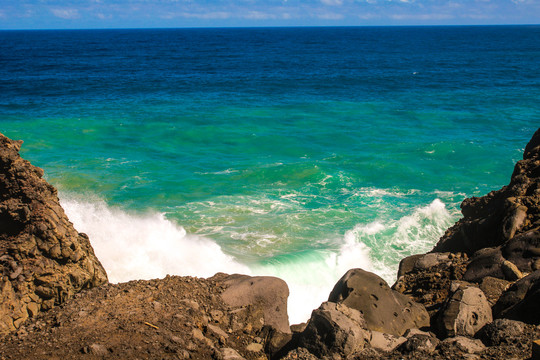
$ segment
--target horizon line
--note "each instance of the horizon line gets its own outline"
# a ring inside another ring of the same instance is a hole
[[[410,24],[398,25],[394,24],[390,25],[276,25],[254,26],[196,26],[162,27],[111,27],[63,28],[20,28],[4,29],[0,28],[0,31],[58,31],[65,30],[69,31],[78,30],[157,30],[204,29],[259,29],[282,28],[364,28],[387,27],[457,27],[495,27],[534,26],[540,26],[540,24],[523,24],[519,23],[505,24],[495,23],[493,24],[416,24],[412,25]]]

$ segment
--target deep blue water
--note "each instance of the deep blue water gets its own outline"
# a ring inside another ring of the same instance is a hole
[[[64,208],[79,230],[87,232],[112,281],[163,276],[169,274],[209,276],[218,271],[277,275],[286,279],[291,289],[293,319],[302,319],[325,298],[335,281],[350,267],[365,267],[392,282],[401,257],[430,249],[444,230],[459,218],[459,204],[466,196],[478,196],[505,185],[526,143],[540,124],[540,26],[483,26],[475,27],[397,27],[108,30],[0,31],[0,131],[10,137],[25,140],[22,155],[45,170],[46,178],[59,189]]]

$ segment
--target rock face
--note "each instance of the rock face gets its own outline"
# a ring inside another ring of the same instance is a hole
[[[1,294],[0,311],[0,335],[17,329],[26,319],[63,302],[78,292],[107,282],[107,276],[104,269],[95,255],[87,236],[77,232],[67,218],[59,203],[56,190],[43,179],[43,171],[20,157],[19,152],[22,142],[12,141],[0,133],[0,290]]]
[[[406,296],[391,289],[383,279],[373,273],[360,269],[351,269],[337,282],[329,297],[328,302],[342,303],[362,313],[368,329],[399,336],[409,329],[429,326],[429,316],[423,305],[416,303]]]
[[[448,230],[435,247],[433,252],[465,252],[471,256],[480,249],[490,248],[477,255],[473,256],[473,263],[465,276],[465,280],[478,280],[485,276],[491,276],[499,278],[514,277],[504,273],[503,264],[506,259],[516,266],[522,272],[530,272],[536,270],[540,264],[540,129],[538,129],[525,149],[523,159],[516,163],[509,185],[479,198],[474,197],[463,201],[461,207],[464,217]]]

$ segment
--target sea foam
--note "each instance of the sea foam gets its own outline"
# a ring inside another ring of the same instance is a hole
[[[187,234],[183,228],[166,219],[163,214],[154,212],[145,215],[131,214],[123,210],[108,206],[103,200],[96,199],[86,201],[67,196],[61,196],[61,203],[77,230],[88,234],[96,254],[106,269],[111,282],[122,282],[137,279],[148,279],[164,277],[168,274],[191,276],[208,277],[222,271],[250,274],[250,269],[234,260],[231,256],[225,254],[216,243],[205,237]]]
[[[162,278],[168,274],[172,275],[208,277],[220,272],[256,275],[277,276],[286,281],[290,291],[288,311],[291,324],[307,321],[312,311],[325,301],[336,282],[350,268],[362,268],[377,273],[392,285],[399,261],[403,256],[428,251],[452,221],[452,216],[441,201],[437,199],[427,206],[417,208],[409,215],[390,221],[377,221],[365,224],[359,224],[345,233],[341,239],[335,239],[335,243],[340,245],[333,249],[308,249],[297,253],[281,255],[264,262],[245,264],[239,259],[225,253],[215,241],[207,237],[186,233],[183,227],[166,218],[164,214],[156,212],[136,214],[108,205],[105,201],[96,198],[84,199],[79,196],[61,194],[61,202],[68,216],[78,230],[88,234],[95,251],[107,271],[111,282],[120,282],[138,279]]]

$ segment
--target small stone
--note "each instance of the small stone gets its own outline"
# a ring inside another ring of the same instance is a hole
[[[32,302],[27,305],[27,310],[30,317],[34,317],[38,314],[39,310],[39,306],[37,303],[33,302]]]
[[[263,350],[263,346],[262,344],[254,343],[250,343],[246,348],[247,351],[254,352],[262,352]]]
[[[88,347],[88,352],[91,354],[98,356],[106,356],[110,353],[109,352],[105,346],[100,344],[93,344]]]
[[[466,353],[471,354],[476,354],[482,352],[487,348],[483,344],[480,339],[472,339],[467,337],[461,336],[455,336],[457,337],[448,338],[443,341],[443,344],[449,344],[456,347],[460,350]]]
[[[201,330],[197,328],[196,328],[192,330],[192,336],[193,338],[198,340],[203,341],[206,339]]]
[[[209,324],[207,326],[207,331],[208,331],[219,337],[222,337],[226,339],[230,336],[224,331],[220,327]]]
[[[238,352],[231,348],[224,348],[220,350],[222,357],[223,360],[245,360]]]

